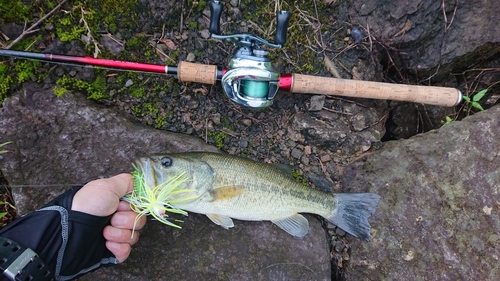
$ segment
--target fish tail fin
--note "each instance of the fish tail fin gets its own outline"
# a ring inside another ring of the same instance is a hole
[[[354,236],[365,241],[370,241],[370,225],[367,218],[375,213],[380,197],[379,195],[372,193],[337,193],[335,196],[336,202],[334,211],[329,216],[325,217],[327,219],[332,223]]]

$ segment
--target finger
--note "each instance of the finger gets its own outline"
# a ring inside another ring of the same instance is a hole
[[[132,230],[128,229],[123,229],[111,226],[109,226],[109,225],[105,227],[103,231],[103,235],[106,240],[110,242],[122,243],[126,243],[131,245],[136,244],[138,240],[140,235],[138,231],[134,231],[133,236],[132,234]]]
[[[131,210],[130,205],[127,201],[120,201],[120,202],[117,209],[118,212],[126,211],[130,211]]]
[[[131,251],[131,247],[129,244],[125,243],[119,243],[107,241],[106,244],[106,248],[113,253],[120,263],[124,262],[128,257],[129,256]]]
[[[138,214],[132,211],[122,211],[114,214],[111,218],[110,222],[112,226],[119,228],[128,229],[132,229],[139,230],[143,228],[147,220],[145,216],[142,216],[136,220]]]

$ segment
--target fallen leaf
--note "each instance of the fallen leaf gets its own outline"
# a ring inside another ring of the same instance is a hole
[[[169,48],[169,49],[174,51],[178,49],[178,47],[172,40],[168,39],[165,39],[163,38],[158,41],[162,43],[168,48]]]
[[[201,94],[205,95],[209,92],[208,91],[205,87],[203,87],[199,88],[193,89],[193,92],[196,93],[203,93]]]

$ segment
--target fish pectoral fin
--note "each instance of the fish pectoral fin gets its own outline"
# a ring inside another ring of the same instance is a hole
[[[309,224],[307,219],[303,216],[299,214],[296,214],[292,216],[287,218],[277,220],[273,220],[272,222],[285,231],[290,234],[297,237],[304,237],[309,231]]]
[[[210,191],[211,198],[210,202],[213,202],[219,200],[224,200],[232,198],[238,196],[244,192],[245,191],[244,187],[238,186],[228,186],[219,188]]]
[[[226,229],[234,227],[234,224],[231,218],[227,216],[215,214],[206,214],[207,217],[214,223]]]

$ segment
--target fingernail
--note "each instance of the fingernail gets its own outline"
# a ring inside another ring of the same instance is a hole
[[[113,218],[113,225],[116,226],[125,226],[128,221],[128,216],[119,212],[116,212]]]
[[[119,243],[113,242],[109,242],[106,244],[108,249],[111,250],[115,250],[120,249],[121,245]]]
[[[108,230],[109,235],[113,237],[121,237],[122,231],[121,229],[113,227],[110,227]]]

